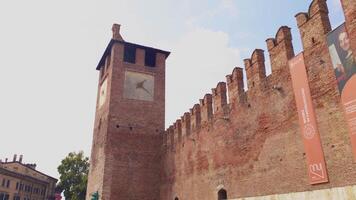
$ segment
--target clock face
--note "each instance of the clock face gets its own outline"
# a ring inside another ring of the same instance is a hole
[[[141,73],[129,71],[126,71],[125,73],[124,94],[124,98],[131,99],[149,101],[153,101],[154,99],[154,76],[152,75]]]
[[[101,106],[105,103],[107,95],[107,80],[106,78],[100,87],[99,100],[99,108],[101,108]]]

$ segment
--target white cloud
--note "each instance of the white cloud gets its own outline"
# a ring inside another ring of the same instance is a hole
[[[204,93],[210,93],[212,88],[216,86],[219,81],[226,81],[225,76],[231,73],[234,67],[241,63],[239,50],[235,48],[229,47],[229,35],[220,31],[213,31],[201,28],[195,28],[182,36],[176,43],[172,44],[172,54],[167,63],[167,100],[166,98],[167,106],[167,118],[166,125],[169,125],[186,112],[206,94]]]
[[[238,9],[233,0],[221,0],[223,1],[219,1],[218,5],[209,9],[203,10],[200,12],[196,12],[200,14],[198,14],[194,13],[194,14],[190,16],[186,22],[187,25],[191,26],[195,26],[203,22],[209,21],[209,19],[216,17],[221,14],[231,17],[236,17],[238,13]]]

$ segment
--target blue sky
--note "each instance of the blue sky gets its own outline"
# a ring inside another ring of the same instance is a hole
[[[90,155],[91,142],[97,90],[98,72],[94,70],[111,36],[111,27],[114,22],[122,24],[121,32],[125,40],[144,45],[156,47],[173,52],[167,60],[166,89],[166,126],[168,126],[196,103],[220,81],[225,81],[225,75],[229,74],[235,66],[242,66],[242,60],[249,57],[255,48],[266,49],[265,39],[274,36],[280,26],[285,25],[292,27],[295,48],[296,52],[301,51],[299,36],[294,15],[300,12],[306,12],[311,1],[301,0],[296,1],[276,0],[182,0],[178,1],[168,0],[75,0],[50,1],[46,0],[15,0],[2,2],[0,9],[1,36],[0,41],[0,90],[3,96],[0,100],[0,138],[6,138],[7,142],[1,144],[0,158],[11,157],[15,153],[24,155],[24,162],[36,162],[39,169],[53,176],[57,175],[56,168],[63,157],[71,151],[85,150],[86,155]],[[333,28],[344,21],[339,0],[328,0]]]

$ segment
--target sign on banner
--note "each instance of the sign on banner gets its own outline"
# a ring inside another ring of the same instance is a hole
[[[316,184],[321,183],[328,182],[328,178],[320,137],[317,126],[316,119],[311,97],[303,54],[301,53],[289,61],[289,64],[293,87],[295,97],[297,106],[300,127],[304,145],[307,160],[309,180],[310,184]]]

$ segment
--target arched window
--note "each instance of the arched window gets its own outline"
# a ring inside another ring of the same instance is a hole
[[[218,200],[227,200],[228,199],[227,195],[227,191],[224,189],[222,189],[218,191]]]

